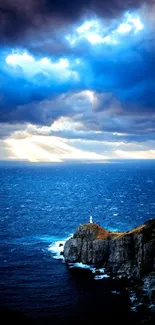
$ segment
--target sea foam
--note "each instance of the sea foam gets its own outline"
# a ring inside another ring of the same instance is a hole
[[[74,268],[88,269],[93,275],[94,276],[94,280],[101,280],[107,278],[109,278],[109,275],[105,273],[105,269],[103,268],[96,268],[96,267],[91,265],[91,266],[87,264],[84,264],[80,262],[81,263],[69,263],[69,268],[73,269]]]
[[[105,274],[105,269],[103,268],[98,268],[93,265],[84,264],[80,262],[75,262],[77,263],[69,263],[68,265],[70,269],[77,268],[84,269],[88,269],[94,276],[94,280],[101,280],[107,278],[109,278],[109,275]],[[49,245],[48,250],[49,251],[51,252],[54,259],[63,260],[64,260],[63,251],[66,240],[70,238],[72,236],[70,236],[66,239],[55,241],[53,242]]]
[[[105,278],[109,278],[109,275],[105,274],[100,274],[102,275],[95,275],[94,280],[101,280]]]
[[[58,241],[54,242],[49,245],[48,250],[49,251],[53,254],[53,258],[55,259],[59,259],[63,260],[64,258],[62,254],[64,245],[65,244],[65,240],[63,241]]]
[[[69,268],[79,268],[86,269],[90,269],[89,265],[81,263],[82,262],[78,262],[76,263],[69,263]]]
[[[51,243],[48,247],[48,251],[50,251],[51,252],[54,259],[57,259],[64,260],[63,253],[62,255],[65,243],[72,235],[72,233],[70,236],[65,239],[64,237],[61,241],[60,237],[59,240],[56,240]]]

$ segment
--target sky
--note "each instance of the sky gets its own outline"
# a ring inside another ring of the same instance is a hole
[[[118,0],[26,0],[0,0],[0,20],[1,24],[0,33],[0,160],[40,162],[93,161],[103,162],[112,159],[155,159],[155,0],[128,0],[124,1]]]

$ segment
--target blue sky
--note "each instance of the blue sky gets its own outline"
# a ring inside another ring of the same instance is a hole
[[[2,24],[0,35],[0,160],[26,160],[34,162],[47,161],[60,162],[74,160],[84,161],[82,160],[101,161],[120,158],[133,159],[137,158],[148,159],[155,158],[155,30],[155,1],[126,1],[124,4],[117,0],[101,1],[60,1],[54,2],[49,0],[43,1],[29,0],[25,2],[21,0],[6,0],[0,7],[0,17]]]

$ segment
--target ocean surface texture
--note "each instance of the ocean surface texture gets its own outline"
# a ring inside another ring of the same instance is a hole
[[[95,277],[87,268],[83,269],[77,266],[70,268],[66,266],[60,254],[62,248],[60,244],[73,233],[78,225],[89,221],[90,214],[94,221],[105,228],[115,231],[126,231],[141,224],[147,220],[155,217],[155,161],[136,162],[122,162],[103,164],[88,164],[66,165],[61,164],[44,166],[38,165],[12,166],[0,167],[0,254],[0,304],[2,312],[7,320],[8,310],[16,320],[24,320],[45,324],[58,324],[79,323],[85,319],[88,325],[103,318],[114,319],[124,322],[126,318],[135,317],[131,309],[130,302],[125,291],[117,287],[116,283],[105,277]]]

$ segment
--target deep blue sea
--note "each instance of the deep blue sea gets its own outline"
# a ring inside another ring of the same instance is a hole
[[[119,290],[111,280],[105,279],[96,281],[90,271],[86,269],[69,269],[59,255],[59,244],[71,235],[79,224],[88,222],[91,214],[96,223],[110,230],[126,231],[141,224],[147,220],[155,217],[155,161],[145,161],[119,162],[100,164],[64,164],[38,165],[34,164],[20,165],[0,165],[0,304],[2,312],[7,320],[7,313],[12,311],[12,317],[17,317],[16,320],[20,319],[37,321],[43,324],[59,324],[78,323],[87,318],[86,324],[107,317],[121,320],[125,323],[125,317],[132,317],[130,309],[130,303],[124,290]]]

